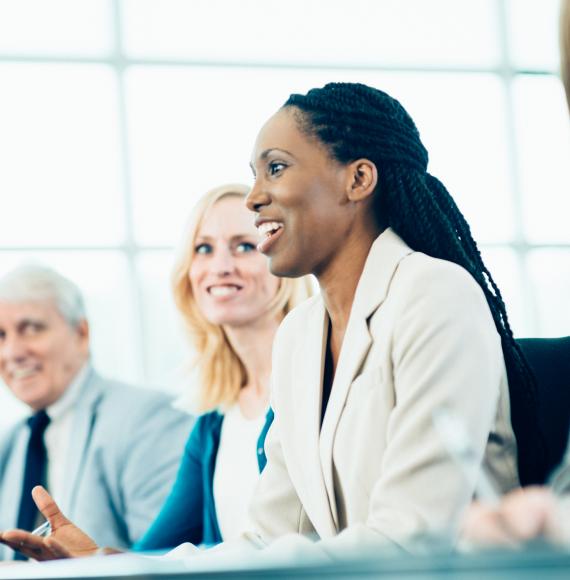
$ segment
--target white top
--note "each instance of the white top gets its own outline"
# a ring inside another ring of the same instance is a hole
[[[60,501],[64,492],[67,477],[66,468],[69,446],[71,442],[73,425],[75,414],[75,404],[80,394],[82,385],[86,379],[90,369],[90,364],[86,363],[79,371],[61,397],[53,404],[46,409],[50,422],[45,432],[44,437],[47,453],[47,489],[56,501]]]
[[[213,492],[218,523],[221,534],[224,541],[238,538],[243,531],[247,529],[248,509],[259,475],[257,442],[266,420],[265,414],[251,420],[245,418],[237,404],[229,409],[225,415],[222,424],[219,447],[217,453],[213,484]]]

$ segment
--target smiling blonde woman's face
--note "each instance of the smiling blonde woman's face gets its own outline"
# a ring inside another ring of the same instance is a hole
[[[192,292],[198,307],[206,319],[211,323],[227,326],[241,326],[253,324],[266,314],[279,288],[279,280],[269,272],[267,259],[256,250],[260,239],[253,222],[253,215],[247,210],[242,196],[228,196],[217,201],[206,213],[198,229],[194,245],[194,253],[189,273]]]

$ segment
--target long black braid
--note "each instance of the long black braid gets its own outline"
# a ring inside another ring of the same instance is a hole
[[[448,260],[465,268],[482,288],[501,339],[508,379],[511,404],[511,420],[517,441],[519,474],[522,484],[541,483],[546,476],[546,460],[543,441],[538,420],[538,404],[536,381],[512,333],[501,294],[483,260],[464,217],[442,183],[427,172],[428,154],[420,139],[419,133],[412,119],[398,101],[381,91],[361,84],[331,83],[322,88],[310,90],[306,95],[292,94],[283,107],[292,107],[301,131],[325,145],[331,156],[340,163],[348,163],[360,158],[367,158],[376,164],[380,176],[374,200],[374,208],[380,224],[391,227],[412,248],[434,257]]]

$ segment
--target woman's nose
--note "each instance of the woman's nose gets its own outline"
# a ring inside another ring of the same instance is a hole
[[[246,197],[245,203],[247,208],[252,212],[259,213],[261,209],[265,206],[270,204],[270,199],[269,195],[265,192],[261,186],[259,179],[254,184],[250,191]]]
[[[227,275],[232,273],[235,269],[235,260],[229,248],[222,247],[224,248],[218,248],[215,252],[211,264],[213,272],[218,275]]]

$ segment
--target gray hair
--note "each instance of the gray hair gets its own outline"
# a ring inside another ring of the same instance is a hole
[[[0,277],[0,300],[8,302],[23,302],[30,301],[35,302],[52,301],[65,320],[74,328],[78,326],[81,321],[86,319],[86,311],[83,297],[78,287],[71,281],[51,268],[40,265],[28,264],[17,268]]]

